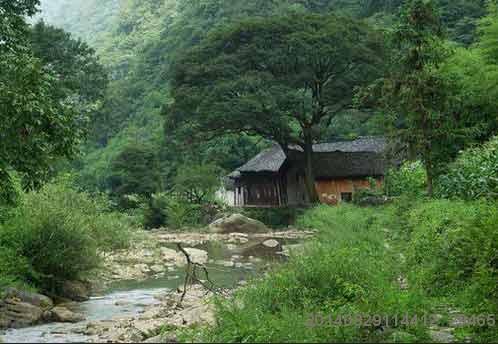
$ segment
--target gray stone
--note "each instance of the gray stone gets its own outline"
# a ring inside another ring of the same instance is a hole
[[[151,270],[150,269],[148,265],[146,264],[138,264],[135,266],[137,270],[144,274],[146,274],[150,273]]]
[[[89,289],[85,283],[78,281],[65,281],[62,286],[62,294],[61,296],[69,299],[75,301],[81,302],[89,300],[90,293]]]
[[[194,263],[203,264],[207,263],[208,261],[208,252],[203,250],[192,248],[185,248],[185,250],[189,255],[191,259]]]
[[[44,310],[40,307],[29,303],[23,302],[16,298],[6,298],[0,302],[0,329],[13,328],[21,328],[35,325],[40,323],[43,319]]]
[[[262,244],[267,247],[271,248],[275,248],[279,246],[280,244],[277,240],[271,239],[264,241]]]
[[[152,337],[147,339],[148,340],[143,341],[143,343],[178,343],[178,339],[175,334],[167,333],[169,334],[163,334]]]
[[[262,222],[246,217],[240,214],[235,214],[218,220],[209,225],[209,230],[214,233],[219,233],[223,234],[230,233],[261,233],[270,231]]]
[[[70,323],[75,323],[86,320],[85,319],[81,314],[80,314],[73,312],[66,308],[62,306],[58,306],[53,308],[51,312],[52,314],[52,319],[57,322]]]
[[[165,271],[165,267],[162,265],[154,265],[150,267],[150,270],[155,273],[160,273]]]
[[[28,303],[43,309],[49,309],[54,306],[53,302],[50,298],[46,296],[41,294],[18,290],[13,288],[8,288],[5,292],[5,298],[14,298],[18,299],[23,302]]]
[[[226,267],[233,267],[235,264],[236,263],[232,261],[228,261],[220,260],[215,262],[218,266],[219,265]]]

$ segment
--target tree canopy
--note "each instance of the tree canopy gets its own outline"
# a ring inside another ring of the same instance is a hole
[[[57,73],[59,63],[54,67],[56,60],[44,59],[42,55],[36,56],[39,51],[30,44],[30,31],[24,17],[34,14],[38,1],[19,1],[0,1],[0,12],[2,16],[0,35],[0,136],[0,181],[3,189],[13,191],[11,177],[14,171],[22,176],[25,185],[33,185],[42,179],[57,158],[73,156],[85,132],[86,116],[80,112],[74,98],[64,91],[61,80],[69,80],[69,76],[65,77],[62,70]],[[74,75],[77,67],[81,68],[86,61],[80,61],[77,56],[70,64],[73,68],[70,73]],[[54,52],[54,48],[60,41],[54,38],[45,49],[45,56]],[[84,94],[79,84],[73,88],[73,94]],[[65,43],[72,41],[65,35]]]
[[[350,107],[355,88],[376,76],[376,67],[381,66],[382,46],[372,30],[363,23],[345,17],[312,15],[289,15],[291,16],[245,20],[222,28],[212,33],[199,45],[188,51],[177,62],[172,86],[174,101],[168,112],[168,123],[174,127],[183,127],[190,134],[199,133],[204,140],[228,132],[255,134],[277,142],[286,150],[290,143],[301,146],[311,164],[312,145],[320,140],[323,132],[338,113]],[[307,166],[310,197],[314,199],[313,173],[311,165]]]

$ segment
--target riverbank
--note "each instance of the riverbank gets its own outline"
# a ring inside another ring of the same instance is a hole
[[[52,323],[16,330],[8,330],[3,341],[12,342],[132,342],[144,341],[161,333],[174,335],[175,330],[194,325],[209,325],[214,318],[213,309],[210,300],[212,293],[203,289],[198,285],[191,286],[182,305],[178,303],[180,294],[177,289],[183,287],[186,261],[185,257],[177,248],[178,243],[189,253],[194,261],[204,264],[210,273],[210,279],[218,286],[230,291],[237,288],[251,278],[257,276],[276,264],[285,261],[289,251],[300,247],[302,241],[314,234],[309,231],[288,230],[281,232],[219,234],[194,232],[186,233],[170,233],[162,231],[142,232],[128,249],[115,251],[111,254],[103,254],[103,265],[89,282],[93,285],[93,294],[89,301],[66,304],[67,309],[76,314],[80,314],[86,319],[73,323]]]
[[[313,236],[315,232],[290,229],[285,231],[258,233],[235,233],[222,234],[203,232],[192,232],[170,233],[159,230],[139,233],[139,239],[126,249],[102,254],[103,261],[102,268],[98,269],[91,280],[95,292],[104,290],[115,282],[132,280],[139,281],[154,278],[161,278],[167,275],[171,278],[176,277],[171,272],[178,271],[185,266],[187,262],[185,257],[177,248],[178,244],[182,245],[196,262],[214,267],[255,269],[260,266],[264,257],[286,257],[292,249],[299,249],[299,242]]]
[[[474,202],[417,199],[399,199],[388,205],[368,208],[345,205],[337,207],[320,206],[307,211],[297,224],[303,228],[317,228],[317,237],[306,245],[304,254],[291,257],[285,265],[237,292],[234,298],[220,304],[216,311],[216,325],[194,330],[184,341],[213,342],[472,342],[496,342],[497,336],[496,317],[498,308],[496,283],[498,274],[496,263],[498,218],[496,203],[480,201]]]

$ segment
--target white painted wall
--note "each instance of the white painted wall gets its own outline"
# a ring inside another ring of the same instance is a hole
[[[216,193],[215,195],[217,199],[227,205],[232,207],[235,206],[235,192],[232,190],[227,190],[224,188],[220,188]]]

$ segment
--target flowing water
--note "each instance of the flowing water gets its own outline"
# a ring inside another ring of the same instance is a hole
[[[6,331],[2,337],[0,333],[0,339],[9,343],[52,343],[87,342],[91,339],[85,332],[87,324],[93,321],[110,321],[117,318],[124,318],[138,315],[143,312],[146,307],[161,303],[157,297],[182,286],[185,277],[183,269],[179,268],[178,270],[168,272],[160,278],[153,278],[143,281],[123,281],[115,283],[101,296],[92,297],[89,301],[71,304],[68,308],[85,316],[86,320],[77,324],[53,323],[21,329],[14,329]],[[223,266],[216,262],[228,260],[239,251],[229,250],[225,244],[210,242],[195,247],[207,251],[211,262],[206,264],[212,281],[218,286],[226,288],[233,288],[241,281],[256,275],[269,266],[283,259],[280,253],[281,248],[270,249],[261,247],[250,252],[251,258],[247,255],[239,257],[238,264],[232,267]],[[295,241],[278,239],[282,243],[295,243]]]

